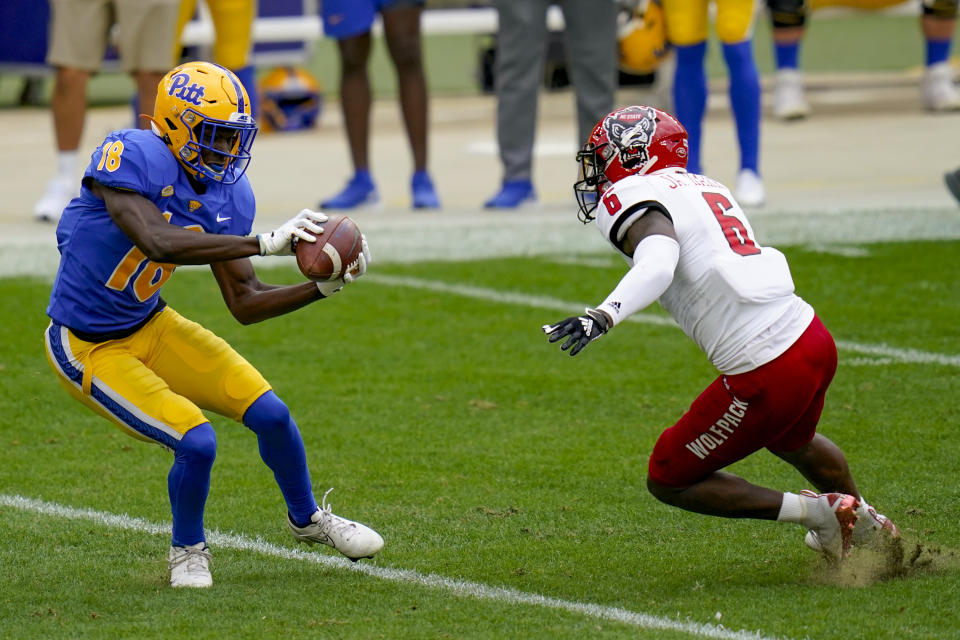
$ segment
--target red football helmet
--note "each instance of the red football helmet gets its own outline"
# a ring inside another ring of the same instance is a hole
[[[580,176],[574,187],[579,209],[578,217],[586,224],[594,219],[594,212],[600,195],[609,185],[629,175],[641,175],[669,167],[686,168],[688,156],[688,133],[675,117],[661,110],[646,106],[629,106],[611,112],[595,126],[588,140],[575,157],[580,164]]]

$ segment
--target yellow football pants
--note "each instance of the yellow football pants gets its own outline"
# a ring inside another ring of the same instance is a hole
[[[253,21],[256,15],[256,0],[206,0],[214,26],[215,38],[213,50],[214,62],[232,70],[239,69],[248,65],[252,39]],[[182,34],[184,27],[194,14],[197,0],[182,0],[176,34]],[[178,36],[174,56],[176,60],[180,58],[180,39]]]
[[[136,333],[125,338],[96,343],[81,340],[66,327],[52,322],[45,334],[47,357],[60,382],[74,398],[109,420],[133,437],[174,449],[187,430],[208,421],[202,410],[208,410],[238,421],[253,402],[271,388],[261,374],[222,339],[200,325],[187,319],[168,307],[160,312]]]
[[[709,17],[708,6],[711,0],[662,0],[669,41],[678,46],[690,46],[708,40]],[[716,31],[718,39],[723,43],[730,44],[741,42],[752,37],[755,13],[754,0],[714,0],[716,7]]]

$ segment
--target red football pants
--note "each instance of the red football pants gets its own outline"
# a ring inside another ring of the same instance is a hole
[[[815,316],[808,328],[789,349],[774,360],[746,373],[720,376],[704,390],[675,425],[662,433],[655,446],[649,462],[649,474],[656,483],[674,487],[686,487],[762,448],[777,452],[792,452],[809,443],[815,434],[827,390],[836,370],[838,354],[832,337],[819,319]]]

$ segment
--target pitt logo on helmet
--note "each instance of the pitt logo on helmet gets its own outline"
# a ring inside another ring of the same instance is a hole
[[[231,184],[241,179],[251,159],[250,150],[258,128],[251,115],[249,98],[246,90],[235,74],[225,68],[212,63],[199,61],[180,65],[166,74],[159,84],[152,122],[155,133],[160,136],[187,172],[198,181],[210,181]]]
[[[197,83],[194,83],[187,86],[190,81],[190,75],[186,73],[177,73],[171,80],[168,92],[169,96],[175,96],[185,101],[197,106],[201,105],[200,98],[204,97],[205,88]]]

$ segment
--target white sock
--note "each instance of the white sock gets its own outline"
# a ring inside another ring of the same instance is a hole
[[[76,177],[78,162],[79,153],[76,149],[71,151],[58,151],[57,156],[58,177],[73,181]]]
[[[783,499],[777,521],[782,522],[790,522],[802,524],[810,528],[814,523],[808,522],[810,513],[816,513],[815,507],[818,503],[818,498],[786,492],[783,495]]]

